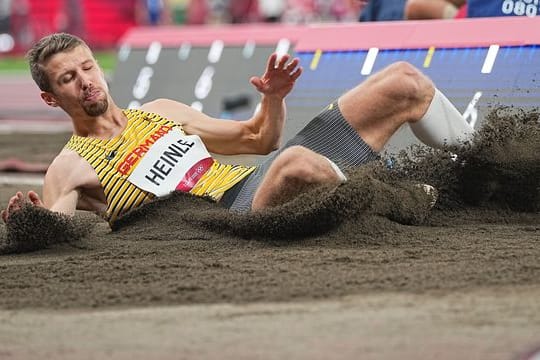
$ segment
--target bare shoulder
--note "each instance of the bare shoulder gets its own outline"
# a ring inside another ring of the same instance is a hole
[[[50,165],[49,170],[55,172],[61,171],[63,172],[73,170],[77,167],[77,164],[83,160],[75,151],[67,149],[63,149],[55,158]]]
[[[183,103],[168,99],[157,99],[141,105],[141,110],[158,114],[178,124],[186,125],[194,121],[200,121],[209,117],[203,113]]]
[[[45,177],[45,182],[50,184],[52,183],[63,187],[76,188],[89,185],[89,179],[93,179],[93,175],[97,177],[92,167],[88,163],[88,162],[78,155],[75,151],[67,149],[63,149],[50,164]]]

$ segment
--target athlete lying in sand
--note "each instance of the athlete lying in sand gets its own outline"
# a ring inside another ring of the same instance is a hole
[[[455,144],[470,137],[474,132],[455,108],[427,77],[408,63],[400,62],[391,65],[344,94],[326,108],[286,145],[280,148],[280,139],[286,115],[285,98],[302,72],[298,59],[291,59],[288,55],[278,58],[276,54],[270,56],[265,73],[260,77],[252,77],[250,81],[262,95],[260,110],[248,121],[225,121],[210,117],[179,102],[163,99],[144,104],[140,110],[125,110],[118,107],[111,98],[103,73],[88,46],[79,38],[66,34],[54,34],[41,39],[28,53],[32,77],[42,91],[41,97],[49,106],[62,108],[73,120],[74,135],[48,168],[43,188],[43,200],[32,190],[25,196],[19,192],[11,198],[1,217],[6,221],[27,202],[62,214],[73,215],[76,209],[95,211],[112,224],[122,214],[154,199],[178,190],[212,198],[233,211],[259,210],[286,202],[301,193],[321,184],[338,184],[346,180],[342,168],[358,166],[378,158],[378,154],[398,128],[407,122],[421,142],[434,147]],[[209,153],[226,154],[267,154],[278,149],[271,158],[258,167],[223,165],[214,160]]]

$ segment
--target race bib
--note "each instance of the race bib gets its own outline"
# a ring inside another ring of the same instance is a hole
[[[213,165],[213,160],[199,136],[193,135],[184,135],[180,131],[173,129],[155,142],[141,160],[128,178],[128,180],[138,187],[159,197],[166,195],[176,190],[187,192],[191,190],[202,176]]]

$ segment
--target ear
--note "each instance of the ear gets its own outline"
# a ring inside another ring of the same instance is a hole
[[[52,107],[57,107],[59,106],[53,94],[52,94],[48,92],[41,92],[41,97],[47,105],[51,106]]]

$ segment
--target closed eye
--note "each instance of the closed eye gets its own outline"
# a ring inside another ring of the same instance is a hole
[[[73,76],[69,75],[67,75],[63,77],[62,80],[63,83],[69,83],[73,78]]]

